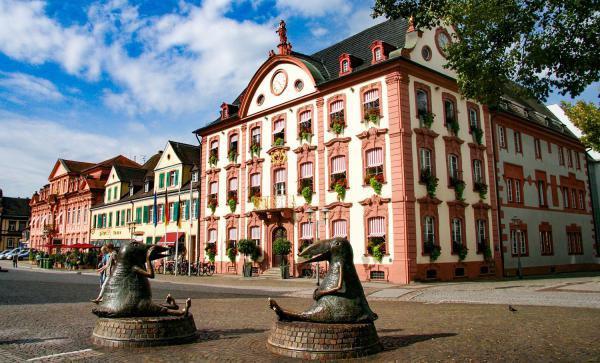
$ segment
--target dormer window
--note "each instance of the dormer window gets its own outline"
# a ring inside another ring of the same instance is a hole
[[[150,188],[150,182],[148,181],[146,181],[144,185],[144,192],[147,193],[149,192]]]
[[[193,172],[192,175],[192,182],[197,182],[198,180],[198,172]]]
[[[350,54],[346,53],[344,53],[339,57],[340,67],[339,76],[342,76],[352,72],[352,60]]]
[[[129,190],[129,196],[133,196],[134,192],[134,188],[132,185]]]
[[[382,41],[378,40],[375,40],[370,46],[372,54],[372,60],[371,64],[373,64],[386,60],[389,52],[392,47]]]
[[[221,119],[223,120],[229,118],[229,105],[225,103],[224,102],[221,106]]]

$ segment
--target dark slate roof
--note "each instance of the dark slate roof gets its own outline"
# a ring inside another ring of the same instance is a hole
[[[89,172],[97,168],[105,167],[110,168],[110,167],[119,165],[122,166],[135,167],[139,168],[141,165],[134,161],[122,155],[118,155],[118,156],[108,159],[92,165],[83,170],[83,172]]]
[[[77,173],[81,173],[84,170],[95,165],[94,163],[76,161],[72,160],[60,159],[58,160],[66,167],[68,171]]]
[[[163,151],[159,151],[147,160],[142,167],[142,168],[146,170],[146,172],[145,177],[148,178],[153,179],[154,175],[154,170],[159,161]]]
[[[30,208],[29,204],[30,200],[29,198],[21,198],[5,197],[0,198],[2,209],[2,217],[5,218],[10,216],[13,217],[28,217],[30,214]]]
[[[119,165],[115,165],[114,167],[117,174],[119,178],[122,182],[143,181],[147,170],[140,168],[133,168]]]
[[[178,157],[182,162],[183,164],[192,165],[198,165],[200,161],[200,147],[188,144],[173,141],[169,141],[169,143]]]

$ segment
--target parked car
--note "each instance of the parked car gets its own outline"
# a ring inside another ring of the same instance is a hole
[[[29,257],[30,250],[28,249],[22,249],[18,254],[18,259],[21,260],[27,260]]]
[[[4,253],[1,258],[1,259],[8,260],[12,259],[12,254],[14,253],[18,253],[20,250],[20,248],[15,248],[13,249],[12,249],[8,252]]]
[[[0,260],[3,259],[4,254],[8,253],[9,252],[13,250],[11,249],[7,249],[0,252]]]

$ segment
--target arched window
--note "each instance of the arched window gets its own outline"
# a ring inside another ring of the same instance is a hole
[[[471,107],[468,111],[469,115],[469,122],[470,128],[471,130],[480,128],[479,127],[479,123],[478,114],[476,109]]]
[[[239,151],[238,152],[239,137],[237,133],[232,135],[231,136],[229,142],[229,148],[228,155],[229,161],[234,162],[235,162]]]
[[[462,236],[462,223],[461,219],[457,218],[453,218],[451,226],[452,230],[452,236],[453,250],[454,252],[458,252],[458,250],[463,243]]]
[[[459,180],[458,159],[457,155],[453,154],[449,154],[448,157],[448,173],[451,180],[455,180],[453,181]]]
[[[261,197],[261,175],[258,173],[254,173],[250,175],[250,184],[248,196],[250,202],[254,198],[252,197],[257,198]]]
[[[347,221],[345,220],[336,220],[332,222],[333,232],[333,238],[346,238],[347,236]]]
[[[218,152],[219,144],[218,140],[213,140],[210,145],[209,158],[209,164],[214,165],[218,162],[219,154]]]
[[[275,181],[274,185],[275,195],[278,196],[282,196],[286,195],[286,173],[285,169],[276,169],[274,173],[274,177]]]
[[[429,175],[433,175],[432,165],[431,162],[431,150],[430,150],[426,148],[420,148],[420,158],[421,174],[427,173]]]
[[[474,183],[482,183],[483,181],[482,168],[482,164],[481,160],[476,159],[474,160],[473,161],[473,173]]]
[[[380,106],[379,89],[373,89],[364,93],[363,104],[363,116],[365,121],[378,122],[380,115]]]
[[[431,243],[435,244],[436,243],[435,238],[435,231],[434,226],[435,222],[435,218],[431,216],[425,216],[424,221],[424,242],[427,243]]]
[[[346,125],[345,121],[344,108],[344,100],[338,100],[331,103],[330,108],[330,115],[329,113],[330,124],[329,125],[333,132],[337,133],[341,133]]]
[[[236,248],[237,246],[237,238],[238,240],[237,233],[237,228],[230,228],[228,231],[228,239],[227,248]]]
[[[349,61],[347,60],[343,60],[342,63],[342,73],[346,73],[349,72]]]
[[[261,233],[260,229],[262,229],[258,226],[253,226],[251,227],[250,228],[250,238],[255,242],[257,246],[260,246],[260,241]]]
[[[285,120],[281,119],[279,119],[274,122],[273,127],[273,144],[277,146],[281,146],[285,144]]]
[[[312,129],[312,112],[309,110],[305,111],[303,111],[299,116],[299,122],[298,135],[301,140],[304,139],[308,140],[311,135],[313,134]]]
[[[377,180],[381,183],[384,182],[383,173],[383,149],[378,147],[366,151],[366,171],[365,173],[366,177],[365,184],[369,184],[371,178],[375,178]]]
[[[306,162],[301,164],[300,165],[300,174],[299,193],[302,193],[302,190],[307,187],[312,191],[314,191],[313,176],[313,162]]]
[[[331,159],[331,174],[330,187],[331,189],[335,188],[335,185],[338,184],[344,187],[348,187],[347,179],[346,164],[346,156],[342,155],[340,156],[336,156]]]
[[[445,99],[444,101],[445,121],[446,125],[450,125],[456,121],[456,108],[454,102],[449,99]]]
[[[421,89],[418,89],[416,93],[417,99],[418,114],[419,118],[421,118],[425,117],[425,115],[429,113],[429,103],[428,96],[427,92]]]

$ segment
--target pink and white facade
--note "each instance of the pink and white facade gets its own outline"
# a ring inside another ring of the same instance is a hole
[[[140,167],[137,163],[122,156],[118,156],[97,164],[60,159],[56,162],[48,179],[49,183],[32,195],[31,202],[30,247],[43,250],[48,245],[67,245],[90,242],[90,208],[103,200],[104,186],[113,165],[135,166]]]
[[[355,266],[362,279],[382,279],[397,283],[430,278],[449,280],[458,277],[476,277],[501,273],[500,249],[497,239],[497,215],[494,186],[489,177],[493,175],[493,152],[488,110],[475,102],[463,99],[451,74],[442,67],[445,58],[439,46],[441,34],[448,35],[446,28],[419,33],[402,20],[385,22],[311,56],[293,53],[284,32],[277,55],[272,54],[257,71],[242,94],[234,103],[221,105],[221,117],[196,131],[201,137],[201,201],[199,234],[203,253],[206,244],[214,243],[217,251],[217,272],[235,272],[226,255],[227,248],[242,238],[254,239],[262,250],[261,271],[278,266],[281,261],[272,253],[273,241],[282,235],[294,243],[289,259],[293,275],[301,275],[297,254],[301,247],[317,238],[347,237],[353,245]],[[421,177],[424,169],[439,180],[435,193],[429,195]],[[431,259],[425,240],[441,248],[439,258]],[[464,182],[462,197],[458,197],[454,186],[458,180]],[[470,124],[482,131],[482,138],[476,143]],[[425,113],[434,117],[433,123],[428,128],[422,124]],[[313,191],[309,202],[301,193],[307,186]],[[476,191],[475,183],[489,187],[487,194]],[[384,253],[380,263],[374,257],[375,249]],[[468,248],[466,255],[459,258],[460,245]],[[380,194],[372,184],[372,179],[381,184]],[[451,125],[459,124],[459,130],[451,130]]]

